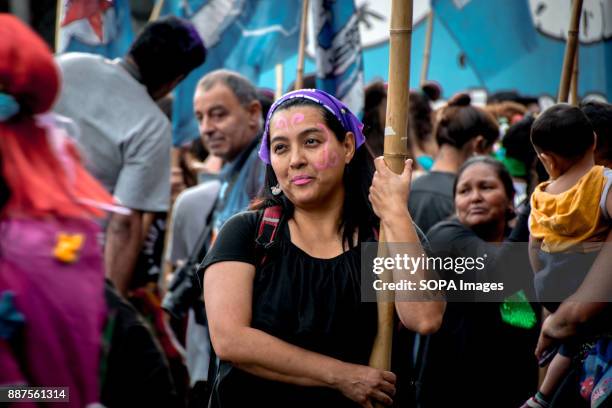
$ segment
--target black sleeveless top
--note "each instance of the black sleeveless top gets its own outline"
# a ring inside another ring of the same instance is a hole
[[[249,263],[256,267],[253,288],[252,321],[251,326],[299,347],[347,362],[367,365],[377,328],[377,314],[376,303],[361,302],[361,256],[359,246],[330,259],[320,259],[312,257],[291,243],[288,225],[284,222],[279,225],[278,237],[274,246],[265,252],[266,260],[261,264],[263,253],[256,246],[257,229],[261,212],[251,212],[236,214],[225,223],[203,264],[204,269],[217,262],[234,261]],[[267,380],[249,374],[223,361],[213,387],[210,407],[274,406],[285,407],[321,407],[325,406],[344,407],[359,406],[331,388],[303,387]]]

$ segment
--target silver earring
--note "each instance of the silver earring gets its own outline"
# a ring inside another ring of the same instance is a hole
[[[278,183],[277,185],[273,186],[270,188],[272,195],[277,196],[281,194],[282,192],[281,188],[280,187]]]

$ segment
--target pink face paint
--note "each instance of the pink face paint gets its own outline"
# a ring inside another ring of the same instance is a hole
[[[337,166],[339,161],[339,158],[336,152],[329,152],[329,142],[331,137],[330,132],[326,127],[319,123],[318,122],[317,126],[325,135],[326,139],[323,145],[321,160],[312,164],[314,168],[320,171]]]
[[[285,130],[288,128],[288,124],[287,119],[283,116],[279,116],[274,122],[275,129],[276,128],[280,130]]]
[[[292,116],[291,121],[291,125],[294,126],[304,121],[304,115],[301,113],[296,113]]]

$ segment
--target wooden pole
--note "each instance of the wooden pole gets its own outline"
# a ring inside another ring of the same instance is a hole
[[[59,50],[60,44],[60,32],[62,19],[63,5],[64,4],[62,4],[64,0],[57,0],[56,5],[55,37],[54,46],[54,51],[56,54]]]
[[[409,156],[407,144],[407,136],[409,109],[409,103],[408,99],[409,91],[410,53],[412,29],[413,0],[392,0],[392,7],[390,33],[389,74],[387,107],[386,114],[386,124],[384,140],[384,158],[387,165],[391,170],[398,174],[403,171],[405,161]],[[389,370],[391,361],[391,349],[394,323],[394,302],[384,298],[385,294],[377,291],[378,301],[378,330],[370,359],[370,366],[381,369]],[[381,233],[380,238],[379,253],[384,252],[385,236]],[[383,274],[379,277],[384,281],[389,282],[393,281],[391,274]]]
[[[309,4],[309,0],[303,0],[302,14],[301,18],[300,35],[299,43],[298,56],[297,70],[295,84],[295,89],[303,89],[304,60],[306,39],[307,23]]]
[[[569,99],[569,103],[576,106],[579,104],[578,90],[579,70],[579,43],[576,49],[573,66],[572,77],[571,82]]]
[[[164,0],[157,0],[152,10],[151,14],[149,18],[149,22],[155,21],[160,18],[159,17],[164,4]]]
[[[275,93],[275,99],[279,99],[283,94],[284,80],[284,69],[283,64],[276,64],[275,69],[276,86]]]
[[[571,79],[577,46],[581,12],[583,0],[573,0],[572,8],[572,12],[570,20],[570,25],[568,31],[568,36],[565,53],[559,90],[558,101],[560,103],[568,101],[568,97]]]
[[[420,80],[420,84],[423,85],[427,80],[430,61],[431,53],[432,36],[433,28],[434,13],[432,8],[428,15],[427,22],[427,29],[426,33],[424,49],[422,67]]]

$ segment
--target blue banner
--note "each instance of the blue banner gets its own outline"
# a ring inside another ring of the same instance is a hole
[[[495,0],[432,0],[432,6],[437,17],[448,30],[465,54],[466,60],[480,80],[483,87],[491,91],[500,90],[515,90],[522,94],[556,96],[558,92],[570,18],[571,0]],[[584,1],[579,32],[579,67],[580,71],[578,88],[581,98],[587,94],[599,94],[609,99],[612,97],[612,1]]]
[[[481,80],[486,80],[498,74],[505,69],[509,69],[520,59],[537,48],[536,32],[532,28],[530,13],[527,1],[509,1],[473,0],[453,1],[443,0],[439,1],[433,0],[432,5],[435,14],[441,23],[445,25],[465,54],[467,60]]]
[[[410,88],[418,88],[422,64],[428,13],[433,6],[434,12],[433,34],[428,79],[440,82],[446,98],[461,90],[481,89],[489,94],[499,91],[514,91],[535,97],[548,96],[554,101],[558,92],[571,8],[571,0],[414,0],[414,25],[412,39],[410,74]],[[612,100],[612,0],[590,0],[583,3],[580,32],[579,63],[579,96],[599,95]],[[388,80],[389,56],[388,34],[390,15],[390,1],[356,0],[360,23],[363,57],[363,70],[366,83],[377,79]],[[293,56],[284,63],[285,82],[293,81],[297,57]],[[274,87],[274,71],[268,71],[261,76],[260,86]],[[314,60],[307,58],[305,72],[315,72]]]
[[[353,112],[358,113],[363,111],[364,99],[364,86],[363,65],[359,27],[359,20],[355,5],[353,0],[312,0],[312,10],[315,39],[315,56],[317,68],[317,87],[341,99]]]
[[[193,95],[198,81],[207,72],[221,68],[237,71],[257,84],[260,73],[283,61],[286,57],[296,52],[298,45],[301,7],[290,7],[290,3],[273,0],[165,0],[162,14],[172,14],[189,19],[195,24],[207,47],[207,60],[202,66],[192,72],[177,88],[174,93],[173,124],[174,145],[179,145],[198,137],[198,130],[193,111]]]
[[[84,52],[102,55],[108,58],[124,57],[133,39],[129,0],[108,0],[104,1],[90,0],[57,0],[61,2],[57,43],[58,45],[57,52]]]

